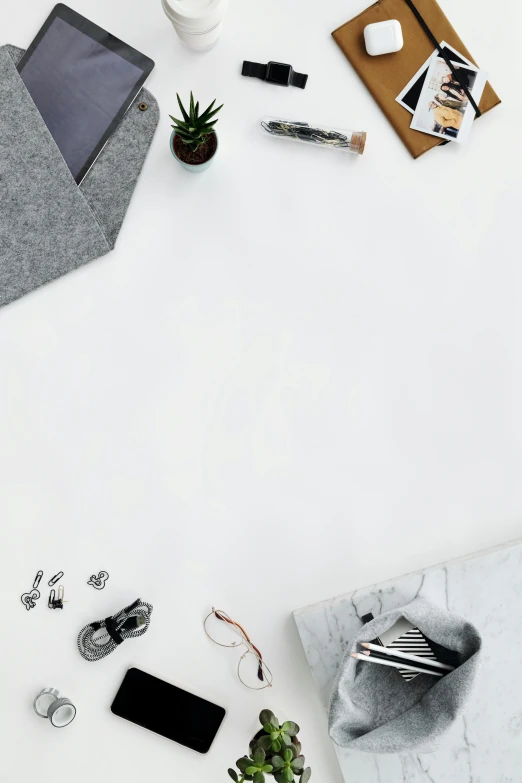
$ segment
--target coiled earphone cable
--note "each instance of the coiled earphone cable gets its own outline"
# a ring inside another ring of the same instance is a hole
[[[83,658],[90,662],[100,660],[112,652],[126,639],[140,636],[147,632],[150,622],[150,617],[153,609],[152,605],[137,599],[136,601],[113,616],[87,625],[81,630],[78,636],[78,649]],[[105,629],[105,633],[96,635],[101,629]]]

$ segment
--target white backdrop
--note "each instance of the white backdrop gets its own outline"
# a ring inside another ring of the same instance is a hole
[[[496,3],[440,0],[444,9],[505,102],[476,124],[468,149],[450,145],[413,161],[328,34],[363,8],[365,1],[232,0],[222,41],[209,55],[195,55],[183,50],[156,0],[74,0],[77,9],[157,61],[148,85],[161,103],[161,122],[114,252],[0,311],[0,481],[3,641],[0,647],[2,780],[92,782],[94,774],[129,782],[226,780],[226,770],[244,751],[262,706],[301,723],[303,745],[317,783],[341,780],[319,704],[290,613],[292,608],[517,537],[522,528],[522,389],[519,243],[521,106],[516,53],[522,13],[513,0]],[[203,758],[114,718],[107,709],[127,666],[135,664],[227,706],[228,717],[210,754]],[[222,101],[219,156],[202,176],[187,174],[170,155],[168,143],[176,90],[186,98],[191,88],[201,102]],[[202,618],[213,603],[244,622],[274,672],[275,686],[269,696],[244,690],[234,677],[235,654],[212,646],[202,633]],[[76,633],[85,623],[114,612],[139,596],[155,605],[149,633],[99,663],[86,664],[75,649]],[[264,113],[368,131],[367,150],[362,158],[261,139],[253,126]],[[52,6],[34,0],[4,0],[0,12],[3,43],[29,44]],[[306,90],[284,89],[239,76],[242,59],[287,61],[310,77]],[[57,687],[78,705],[78,719],[63,732],[56,731],[30,711],[33,697],[45,685]],[[19,599],[40,567],[49,575],[64,569],[67,606],[62,613],[47,610],[44,597],[33,612],[24,612]],[[84,583],[99,568],[111,573],[106,589],[98,594]]]

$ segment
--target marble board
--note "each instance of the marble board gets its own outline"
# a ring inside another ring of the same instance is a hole
[[[294,611],[294,617],[311,671],[326,710],[333,681],[344,653],[362,623],[359,618],[370,611],[375,615],[405,604],[420,595],[472,621],[482,634],[484,643],[482,663],[474,693],[464,713],[441,740],[438,749],[432,753],[413,753],[402,755],[373,755],[347,750],[334,745],[345,783],[522,783],[522,539],[515,542],[362,589]]]

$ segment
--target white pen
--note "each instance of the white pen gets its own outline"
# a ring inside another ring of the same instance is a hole
[[[453,671],[455,667],[430,659],[423,658],[423,657],[405,653],[393,648],[389,648],[370,643],[359,643],[364,647],[371,650],[388,655],[400,658],[417,663],[429,664],[430,667],[440,668],[449,671]]]
[[[441,677],[444,675],[429,669],[425,669],[415,666],[401,664],[391,661],[384,660],[379,658],[370,657],[366,655],[358,653],[350,653],[351,657],[360,660],[387,666],[403,670],[412,671],[429,674],[437,677]]]

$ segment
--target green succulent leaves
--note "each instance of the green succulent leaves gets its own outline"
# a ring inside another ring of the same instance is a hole
[[[269,746],[268,741],[262,737],[263,743],[262,747],[266,750],[270,749],[275,753],[279,753],[282,748],[289,747],[292,743],[292,738],[296,736],[300,730],[298,725],[292,721],[287,721],[281,725],[275,715],[269,710],[263,710],[260,714],[260,721],[263,726],[263,730],[271,742]]]
[[[189,111],[187,112],[177,93],[177,99],[183,119],[181,120],[169,115],[171,119],[175,124],[172,126],[182,141],[194,151],[203,144],[214,131],[213,126],[217,123],[217,119],[210,121],[220,110],[224,104],[215,109],[213,108],[215,104],[215,99],[200,116],[199,111],[199,102],[194,103],[193,93],[191,91]]]
[[[272,726],[279,725],[278,719],[275,716],[273,712],[265,709],[261,711],[259,719],[263,727],[267,724],[274,725]]]
[[[245,756],[239,759],[236,764],[241,773],[241,778],[233,768],[228,770],[229,775],[235,783],[244,783],[244,781],[253,781],[253,783],[265,783],[265,775],[273,775],[277,783],[294,783],[297,778],[298,783],[308,783],[311,776],[311,768],[304,768],[305,757],[301,754],[301,744],[297,737],[300,728],[294,721],[287,721],[281,725],[272,711],[264,709],[260,714],[259,718],[263,728],[250,743],[250,756]],[[196,112],[197,108],[191,99],[191,111]]]
[[[276,755],[272,757],[271,761],[274,771],[274,776],[276,779],[277,783],[293,783],[295,776],[303,775],[304,761],[304,756],[295,756],[293,748],[286,748],[283,752],[282,756]]]

